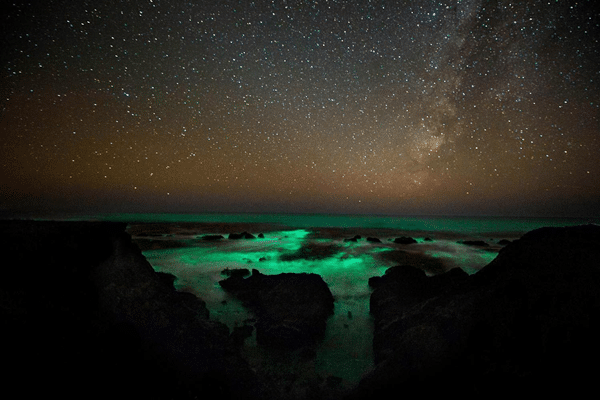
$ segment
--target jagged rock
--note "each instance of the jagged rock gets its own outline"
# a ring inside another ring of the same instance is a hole
[[[221,275],[223,275],[229,277],[240,278],[244,278],[250,275],[250,271],[248,269],[244,268],[238,268],[234,269],[226,268],[225,269],[221,271]]]
[[[400,237],[395,239],[394,238],[394,243],[399,244],[413,244],[418,242],[413,238],[411,237]]]
[[[359,386],[349,398],[395,398],[397,393],[418,394],[422,396],[457,394],[476,395],[492,388],[503,395],[515,393],[542,395],[583,395],[593,389],[597,368],[591,366],[600,355],[600,279],[600,227],[590,225],[575,227],[538,229],[509,244],[501,250],[495,260],[471,277],[455,269],[445,274],[428,278],[409,268],[394,268],[375,282],[371,302],[375,328],[374,336],[375,368],[363,378]]]
[[[251,276],[245,279],[233,276],[219,282],[223,288],[243,301],[246,306],[256,314],[257,320],[255,327],[257,331],[257,342],[262,345],[293,348],[317,343],[323,336],[325,331],[327,318],[333,313],[333,297],[327,285],[318,274],[299,274],[287,273],[276,275],[264,275],[253,268]]]
[[[360,238],[361,240],[361,236],[359,235],[355,235],[354,237],[350,238],[348,238],[344,239],[344,242],[357,242]]]
[[[369,278],[368,283],[369,287],[373,288],[374,289],[378,287],[383,281],[383,278],[378,276],[373,277]]]
[[[0,311],[3,322],[3,337],[8,345],[3,348],[3,360],[11,365],[11,371],[21,374],[31,359],[23,356],[23,349],[29,349],[38,369],[45,372],[36,377],[36,384],[42,385],[47,395],[59,394],[64,398],[82,397],[81,387],[94,388],[95,394],[101,397],[112,397],[117,393],[122,397],[171,398],[203,396],[235,398],[263,398],[265,394],[255,374],[241,357],[229,337],[229,330],[225,325],[210,319],[204,302],[192,294],[178,292],[173,289],[174,276],[167,274],[157,274],[125,232],[127,225],[120,223],[102,223],[34,221],[0,221],[0,252],[10,255],[17,268],[8,268],[0,284],[3,298],[8,297],[7,293],[24,293],[29,312],[21,318],[3,305]],[[65,376],[79,384],[73,386],[64,385]]]
[[[242,346],[246,338],[251,337],[254,328],[250,325],[245,325],[241,327],[235,327],[232,332],[231,335],[232,340],[235,346],[239,347]]]
[[[209,241],[217,241],[225,238],[224,237],[223,235],[204,235],[203,237],[202,235],[202,240]]]
[[[161,272],[157,272],[156,274],[159,279],[166,285],[169,287],[173,288],[173,290],[175,290],[174,285],[175,280],[176,282],[177,277],[174,275],[170,273]]]
[[[474,246],[484,247],[488,247],[490,245],[486,242],[481,240],[465,240],[460,242],[458,242],[465,245]]]

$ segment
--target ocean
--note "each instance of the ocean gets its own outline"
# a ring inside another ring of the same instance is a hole
[[[335,313],[328,321],[325,339],[320,345],[310,367],[322,377],[333,376],[340,378],[349,387],[356,384],[373,365],[372,348],[372,322],[369,312],[370,288],[367,283],[370,277],[383,275],[386,269],[395,265],[408,264],[421,268],[430,276],[460,267],[469,274],[475,273],[493,260],[506,242],[517,239],[528,231],[545,226],[564,226],[598,223],[599,219],[467,217],[416,216],[406,217],[343,215],[241,214],[120,214],[79,216],[73,219],[123,221],[128,222],[128,231],[154,269],[177,276],[176,289],[192,292],[206,302],[211,318],[225,323],[230,329],[246,324],[254,317],[240,302],[221,289],[218,282],[224,278],[223,270],[239,268],[256,269],[265,274],[277,274],[287,272],[319,274],[328,285],[335,299]],[[306,360],[293,353],[283,353],[259,347],[254,336],[247,339],[242,352],[257,371],[267,367],[296,372],[306,370]],[[228,239],[229,233],[251,232],[253,239]],[[398,245],[394,240],[402,236],[414,238],[415,243]],[[204,240],[205,235],[223,235],[221,240]],[[464,241],[479,241],[479,245],[465,244]]]

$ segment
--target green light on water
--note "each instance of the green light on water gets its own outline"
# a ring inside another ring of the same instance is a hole
[[[453,267],[459,267],[469,274],[473,274],[475,273],[495,259],[497,253],[484,250],[476,250],[471,248],[467,248],[463,245],[455,244],[451,246],[447,246],[443,249],[439,250],[432,250],[426,251],[426,254],[432,257],[443,260]]]
[[[245,264],[255,262],[260,262],[261,258],[266,261],[276,259],[283,253],[298,251],[302,245],[304,238],[311,232],[303,230],[272,232],[262,238],[250,239],[246,240],[224,241],[217,243],[209,243],[199,242],[197,247],[193,247],[175,250],[171,250],[169,254],[178,254],[177,262],[192,267],[200,265],[205,265]]]

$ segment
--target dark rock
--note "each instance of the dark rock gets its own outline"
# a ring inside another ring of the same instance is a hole
[[[317,355],[316,351],[314,347],[305,347],[300,350],[299,354],[299,358],[302,360],[307,361],[313,360],[315,359]]]
[[[249,325],[245,325],[241,327],[234,327],[231,336],[233,342],[235,346],[240,347],[244,344],[245,339],[252,336],[253,326]]]
[[[12,366],[5,378],[10,380],[30,369],[30,359],[23,354],[24,349],[30,349],[37,368],[44,373],[36,377],[37,384],[43,385],[45,394],[71,398],[81,397],[81,387],[94,388],[95,395],[108,398],[118,393],[124,397],[173,398],[210,396],[215,397],[262,398],[266,395],[256,376],[233,345],[226,325],[210,320],[204,302],[192,294],[176,292],[173,287],[174,276],[155,272],[125,231],[127,224],[118,223],[27,221],[0,221],[0,252],[12,255],[11,260],[20,268],[6,268],[0,287],[3,300],[23,294],[28,312],[20,316],[18,303],[14,308],[15,312],[4,303],[0,313],[3,323],[3,338],[9,345],[2,348],[3,360]],[[64,385],[65,376],[79,384],[74,386]],[[208,376],[219,376],[218,382],[211,380]]]
[[[373,237],[367,237],[366,241],[377,243],[381,243],[381,240],[379,238]]]
[[[411,237],[400,237],[395,239],[394,238],[394,243],[399,244],[413,244],[418,242],[413,238]]]
[[[410,265],[427,272],[430,275],[436,275],[447,271],[449,267],[443,260],[420,252],[413,252],[400,249],[393,249],[388,251],[376,253],[375,257],[384,261],[394,263],[391,265]]]
[[[587,226],[537,229],[501,249],[495,260],[471,277],[457,269],[441,275],[427,277],[407,267],[391,269],[378,279],[371,297],[371,309],[374,319],[374,351],[376,365],[349,398],[395,398],[399,392],[429,396],[453,393],[470,396],[484,393],[491,387],[503,395],[517,392],[540,395],[583,395],[594,388],[594,378],[598,369],[590,367],[600,355],[600,278],[600,226]]]
[[[327,386],[334,387],[340,386],[343,380],[342,379],[342,378],[336,376],[330,375],[326,378],[326,382]]]
[[[288,273],[276,275],[264,275],[254,269],[250,278],[243,279],[232,277],[219,282],[223,288],[243,301],[246,306],[255,313],[257,320],[256,326],[258,343],[262,345],[291,348],[314,344],[322,338],[325,331],[327,318],[333,313],[333,297],[327,285],[318,274],[296,274]]]
[[[228,276],[226,277],[240,278],[244,278],[250,275],[250,271],[246,268],[237,268],[233,269],[225,268],[225,269],[221,271],[221,275]]]
[[[355,235],[354,237],[350,238],[348,238],[344,239],[344,242],[357,242],[360,238],[361,240],[361,236],[359,235]]]
[[[499,245],[505,246],[511,243],[511,241],[506,239],[503,239],[499,241],[498,242]]]
[[[263,233],[259,233],[258,236],[258,238],[264,238],[265,237]]]
[[[175,306],[187,309],[190,314],[205,319],[209,319],[209,312],[204,301],[193,294],[188,292],[176,292],[173,301]]]
[[[377,287],[383,282],[383,278],[378,276],[373,277],[369,278],[368,283],[369,287],[373,288],[373,289]]]
[[[225,238],[221,235],[204,235],[203,237],[202,235],[202,240],[209,241],[217,241]]]
[[[484,247],[488,247],[489,245],[487,242],[479,240],[465,240],[460,242],[458,242],[465,245],[474,246]]]
[[[428,242],[432,242],[434,240],[429,237],[426,237],[425,236],[424,241]]]
[[[370,302],[370,313],[377,317],[383,312],[389,312],[388,308],[392,307],[391,311],[396,312],[399,307],[413,304],[418,301],[422,300],[426,297],[425,286],[427,282],[427,278],[424,271],[418,268],[411,266],[396,266],[388,269],[383,276],[378,280],[370,280],[369,283],[376,288],[371,295]]]
[[[158,278],[159,279],[167,286],[175,290],[174,285],[175,280],[176,282],[177,277],[174,275],[170,273],[161,272],[157,272],[156,274]]]

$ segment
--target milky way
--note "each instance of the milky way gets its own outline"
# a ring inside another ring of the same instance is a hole
[[[11,4],[3,10],[0,142],[0,212],[46,211],[307,212],[418,214],[564,215],[599,215],[600,211],[600,114],[600,15],[597,1],[327,1],[213,1],[191,2],[149,0],[126,2],[53,1]]]

